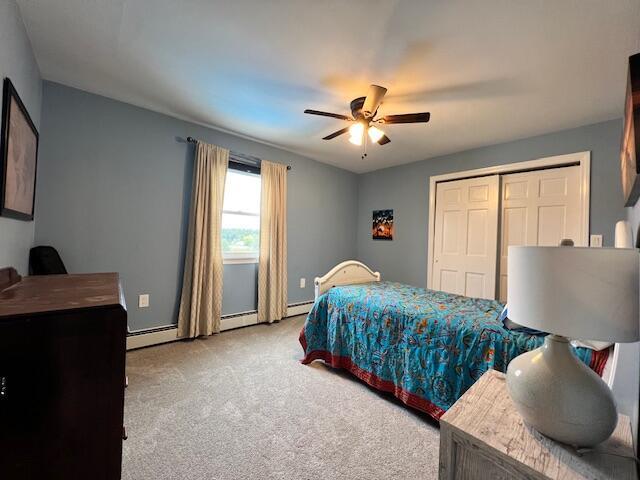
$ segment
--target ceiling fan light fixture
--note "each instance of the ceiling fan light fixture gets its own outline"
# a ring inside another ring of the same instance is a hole
[[[362,145],[365,126],[361,122],[357,122],[349,127],[349,131],[350,135],[349,142],[353,144],[358,146]]]
[[[349,142],[357,146],[361,146],[362,144],[362,137],[358,136],[354,136],[352,134],[349,138]]]
[[[368,129],[368,134],[372,142],[376,143],[377,142],[384,136],[384,132],[376,127],[371,125]]]

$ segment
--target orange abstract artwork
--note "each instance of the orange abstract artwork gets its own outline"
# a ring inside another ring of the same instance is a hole
[[[378,240],[393,240],[394,230],[394,223],[393,210],[377,210],[373,212],[372,238]]]

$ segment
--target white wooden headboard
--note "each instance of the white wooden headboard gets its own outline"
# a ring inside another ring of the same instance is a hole
[[[315,298],[317,298],[332,287],[340,285],[347,285],[377,281],[381,281],[381,276],[379,272],[374,272],[368,267],[362,263],[354,260],[349,260],[341,263],[332,268],[328,273],[321,277],[316,277],[314,281],[315,287]]]

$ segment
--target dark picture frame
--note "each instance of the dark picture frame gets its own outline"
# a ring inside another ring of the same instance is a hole
[[[640,195],[640,53],[629,57],[629,64],[623,131],[621,145],[621,176],[625,206],[630,208],[636,204]]]
[[[5,78],[3,85],[2,126],[0,142],[0,152],[1,156],[0,169],[1,182],[0,187],[0,215],[22,220],[32,221],[34,217],[38,151],[39,143],[39,134],[25,106],[9,78]]]
[[[374,210],[372,217],[372,238],[375,240],[385,240],[389,241],[393,240],[394,230],[394,217],[392,209],[387,209],[385,210]]]

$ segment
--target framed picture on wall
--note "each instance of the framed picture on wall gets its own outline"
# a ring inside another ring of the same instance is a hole
[[[640,53],[629,57],[629,71],[625,104],[623,133],[621,145],[621,176],[625,203],[626,207],[634,206],[640,196]]]
[[[372,238],[375,240],[393,240],[394,230],[394,221],[393,210],[377,210],[373,211],[372,234]]]
[[[36,128],[31,119],[27,110],[9,78],[5,78],[3,88],[2,125],[2,134],[0,144],[0,153],[1,157],[0,168],[1,183],[0,188],[0,215],[25,220],[33,220],[34,212],[36,175],[39,136]]]

